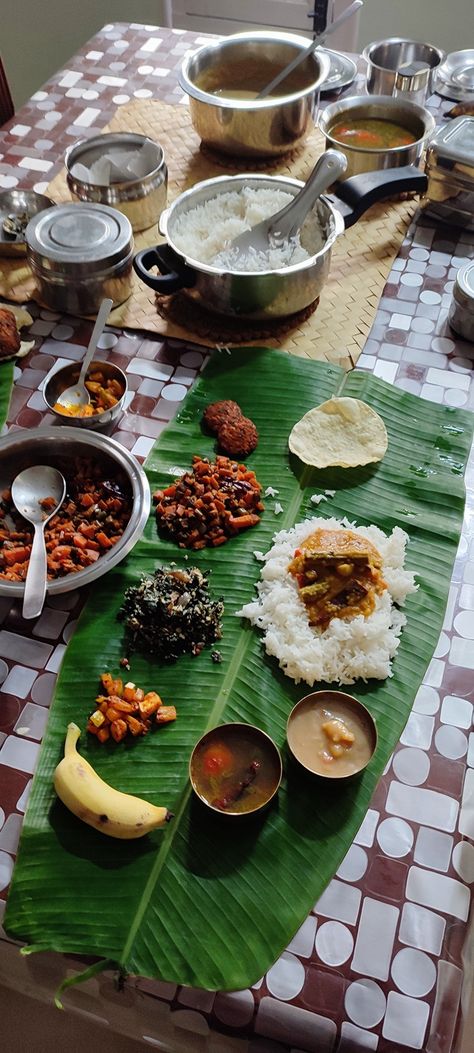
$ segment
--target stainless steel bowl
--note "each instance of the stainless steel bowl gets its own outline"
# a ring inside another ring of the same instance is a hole
[[[348,165],[344,180],[361,173],[376,171],[419,163],[422,155],[425,144],[435,130],[435,120],[427,109],[411,101],[384,95],[373,95],[368,97],[354,96],[341,99],[331,104],[321,113],[318,123],[326,138],[326,146],[338,149],[347,157]],[[415,142],[407,146],[377,149],[349,145],[341,142],[332,134],[331,129],[340,119],[349,117],[354,118],[373,118],[390,120],[401,125],[416,136]]]
[[[363,56],[367,63],[367,91],[372,94],[380,94],[389,95],[407,92],[417,94],[417,102],[423,102],[426,95],[432,93],[435,72],[444,60],[445,52],[431,44],[419,42],[408,39],[394,37],[372,43],[364,49]]]
[[[218,151],[241,157],[275,156],[285,153],[303,141],[313,124],[318,104],[320,87],[330,73],[330,59],[326,53],[318,51],[303,61],[298,70],[298,87],[289,92],[283,83],[278,90],[287,93],[257,101],[251,98],[235,98],[215,94],[219,89],[240,90],[258,93],[298,52],[308,48],[308,39],[284,32],[254,31],[232,35],[206,45],[184,59],[180,75],[181,88],[189,95],[191,120],[202,141]]]
[[[106,429],[119,418],[123,411],[128,389],[128,385],[126,375],[119,367],[108,361],[94,360],[89,367],[88,375],[100,369],[106,379],[114,379],[122,386],[123,392],[116,405],[92,416],[76,417],[63,414],[54,408],[61,393],[77,381],[80,370],[80,363],[74,362],[59,368],[48,379],[43,389],[43,397],[49,411],[54,414],[60,424],[69,426],[90,429],[95,431]]]
[[[18,218],[26,214],[28,221],[42,211],[54,207],[54,203],[49,197],[31,190],[17,189],[0,192],[0,256],[12,257],[26,254],[25,226],[22,234],[12,238],[5,232],[3,224],[11,216]]]
[[[68,186],[72,195],[81,201],[93,202],[110,206],[123,213],[130,221],[134,232],[145,230],[154,225],[166,205],[168,173],[161,146],[148,137],[133,133],[118,132],[102,134],[73,144],[66,152],[65,159]],[[109,159],[118,163],[119,155],[134,154],[134,162],[139,168],[140,174],[129,179],[114,180],[108,185],[94,183],[87,175],[88,170],[100,160]]]
[[[9,488],[14,477],[25,468],[40,464],[64,467],[64,461],[80,457],[97,460],[104,470],[104,479],[110,471],[121,476],[132,496],[132,513],[121,539],[93,564],[85,569],[47,583],[47,595],[54,595],[70,591],[93,582],[121,561],[130,551],[141,535],[150,511],[150,493],[148,481],[143,469],[130,452],[113,439],[85,431],[81,432],[73,428],[57,428],[53,426],[9,433],[0,439],[0,491]],[[0,595],[13,598],[23,596],[24,583],[10,582],[0,576]]]

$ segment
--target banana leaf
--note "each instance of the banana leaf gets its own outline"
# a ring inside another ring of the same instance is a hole
[[[38,947],[103,957],[128,972],[208,989],[240,989],[255,982],[281,953],[334,874],[359,828],[378,779],[398,740],[439,637],[464,509],[463,473],[472,437],[473,416],[416,398],[359,370],[346,375],[336,367],[255,348],[214,356],[151,453],[147,468],[152,490],[163,485],[188,466],[194,453],[211,455],[215,449],[213,439],[201,431],[201,413],[209,400],[234,397],[257,424],[261,441],[249,461],[263,485],[275,487],[284,512],[276,516],[271,497],[259,525],[217,549],[188,554],[158,536],[153,518],[129,558],[98,583],[82,614],[61,671],[25,820],[6,913],[7,932]],[[325,488],[337,490],[334,499],[318,506],[317,515],[346,516],[358,524],[375,524],[389,532],[397,523],[409,533],[408,566],[416,572],[420,590],[407,603],[408,619],[388,681],[358,682],[352,690],[370,709],[378,724],[378,748],[364,775],[338,787],[302,777],[287,760],[284,731],[290,709],[309,689],[286,678],[263,650],[258,633],[233,613],[253,596],[260,569],[252,552],[268,548],[275,530],[289,527],[315,510],[309,497]],[[178,720],[138,741],[102,746],[91,736],[81,735],[81,750],[101,776],[117,788],[168,806],[176,816],[166,828],[137,841],[113,841],[81,823],[54,797],[53,772],[62,754],[66,724],[73,719],[83,728],[93,707],[101,671],[117,672],[124,647],[122,627],[115,619],[126,587],[170,561],[211,571],[211,594],[225,600],[222,664],[213,664],[209,650],[169,665],[134,654],[129,678],[146,689],[157,689],[165,703],[177,704]],[[188,780],[188,761],[194,743],[208,728],[233,719],[258,724],[276,740],[284,755],[285,777],[274,808],[239,823],[207,812],[193,797]],[[309,408],[340,392],[366,400],[383,416],[389,435],[389,449],[381,464],[355,470],[312,471],[288,459],[287,437],[292,426]]]
[[[14,362],[11,360],[0,364],[0,427],[2,427],[7,418],[10,401],[13,378]]]

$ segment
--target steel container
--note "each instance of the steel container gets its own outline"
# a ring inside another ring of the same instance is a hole
[[[67,150],[65,160],[68,186],[72,195],[81,201],[108,205],[118,210],[129,219],[134,233],[147,229],[157,223],[162,210],[166,207],[168,174],[161,146],[148,137],[133,133],[105,133],[76,143]],[[127,179],[114,179],[107,185],[92,182],[86,171],[100,160],[109,159],[113,162],[115,157],[118,165],[125,154],[131,157],[131,167],[135,164],[139,172],[137,176]]]
[[[118,542],[89,567],[47,583],[47,595],[58,595],[92,583],[121,561],[130,551],[141,535],[150,511],[150,491],[145,472],[134,456],[114,439],[91,432],[65,427],[42,427],[11,432],[0,439],[0,490],[9,488],[14,477],[25,468],[41,464],[51,465],[64,471],[69,461],[73,468],[76,458],[91,459],[100,464],[106,480],[108,472],[120,476],[124,486],[128,487],[132,500],[132,512],[124,532]],[[0,595],[15,597],[23,596],[25,583],[9,581],[0,576]]]
[[[363,50],[363,57],[367,63],[367,72],[366,76],[367,90],[370,94],[399,95],[408,95],[421,104],[428,94],[432,94],[436,71],[445,58],[445,52],[433,45],[402,38],[395,37],[371,43]]]
[[[220,314],[256,319],[285,317],[305,308],[318,297],[329,272],[332,244],[345,227],[341,216],[322,199],[315,205],[306,218],[301,234],[301,243],[311,255],[308,260],[274,271],[243,272],[226,271],[183,254],[174,241],[173,233],[177,220],[192,209],[225,193],[240,191],[245,187],[253,189],[279,189],[296,195],[303,185],[301,181],[285,177],[259,174],[216,177],[202,182],[179,196],[167,212],[161,216],[160,228],[171,250],[173,269],[179,271],[178,278],[182,282],[168,288],[170,292],[184,285],[189,296],[200,302],[207,308]],[[166,292],[166,277],[158,280],[148,273],[148,262],[159,249],[144,250],[135,260],[135,268],[143,280],[152,287]],[[312,222],[322,227],[326,241],[324,246],[318,253],[311,250]]]
[[[427,148],[426,161],[426,172],[428,179],[427,193],[423,205],[427,213],[434,218],[462,227],[469,231],[474,231],[474,117],[461,116],[440,127],[431,138]]]
[[[54,206],[54,202],[48,196],[29,190],[16,188],[0,192],[0,256],[13,257],[19,255],[26,255],[26,247],[25,234],[27,222],[38,213]],[[8,234],[4,228],[4,223],[11,218],[21,221],[21,227],[26,224],[20,233],[15,236]]]
[[[27,257],[36,282],[37,297],[42,304],[55,311],[80,315],[96,314],[104,298],[111,298],[115,307],[129,297],[132,287],[133,234],[129,220],[118,211],[105,205],[80,203],[61,205],[43,212],[30,221],[26,230]]]
[[[474,342],[474,262],[472,260],[461,266],[455,279],[451,303],[448,313],[448,321],[453,330],[466,340]]]
[[[320,87],[330,72],[330,59],[326,53],[317,51],[303,61],[299,70],[303,86],[289,93],[262,99],[219,97],[214,91],[228,87],[224,77],[233,69],[249,70],[248,77],[241,82],[243,87],[258,92],[308,44],[308,38],[282,32],[260,31],[236,34],[205,45],[184,59],[180,75],[180,85],[189,97],[191,119],[195,129],[203,142],[218,151],[241,157],[275,156],[286,153],[302,142],[313,125],[318,105]],[[285,92],[283,83],[276,91]]]
[[[128,388],[127,378],[125,373],[116,365],[110,362],[97,359],[91,362],[86,379],[90,373],[100,370],[104,376],[105,380],[110,379],[116,380],[123,388],[122,394],[115,405],[91,416],[77,417],[66,415],[55,409],[59,396],[69,387],[77,382],[80,371],[81,363],[73,362],[57,369],[47,378],[42,391],[46,406],[50,413],[54,414],[59,424],[71,427],[90,429],[94,431],[108,429],[120,416],[124,411]]]
[[[341,99],[327,106],[320,115],[318,123],[326,138],[326,146],[340,150],[347,157],[348,165],[344,180],[361,173],[403,167],[420,162],[425,144],[435,129],[435,120],[427,109],[409,100],[382,95],[373,95],[368,97],[354,96]],[[401,125],[416,136],[415,142],[406,146],[376,149],[341,143],[330,131],[341,118],[373,118],[389,120]]]

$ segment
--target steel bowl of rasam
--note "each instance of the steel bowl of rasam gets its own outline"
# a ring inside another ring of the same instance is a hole
[[[326,139],[326,147],[339,150],[346,155],[348,165],[342,180],[358,174],[419,164],[425,145],[435,128],[435,120],[427,109],[409,100],[381,95],[355,96],[341,99],[327,106],[319,116],[318,124]]]
[[[300,700],[291,711],[287,724],[287,741],[290,754],[306,772],[326,779],[343,780],[359,774],[367,767],[375,751],[377,743],[377,731],[374,719],[367,708],[355,697],[341,691],[323,690],[309,694]]]
[[[216,813],[235,818],[259,812],[268,806],[277,793],[281,782],[283,770],[280,752],[270,736],[256,726],[243,723],[235,722],[218,726],[204,734],[194,747],[189,764],[189,773],[191,784],[196,795],[205,806]]]

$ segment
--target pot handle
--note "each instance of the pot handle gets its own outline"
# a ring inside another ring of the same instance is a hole
[[[428,182],[427,177],[416,165],[408,165],[403,167],[393,168],[356,175],[340,183],[335,193],[326,195],[334,206],[342,215],[346,229],[353,225],[372,204],[406,191],[415,191],[420,194],[426,191]]]
[[[134,269],[139,278],[152,289],[166,295],[195,285],[197,278],[196,271],[187,265],[169,245],[165,244],[142,250],[135,255],[133,262]],[[161,276],[152,275],[150,271],[155,265],[160,270]]]

